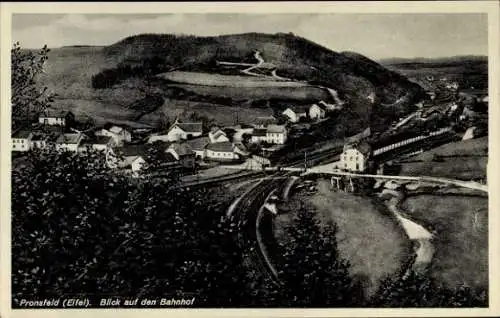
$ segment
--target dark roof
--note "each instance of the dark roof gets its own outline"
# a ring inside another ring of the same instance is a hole
[[[175,157],[170,153],[165,153],[164,160],[166,162],[175,162],[177,161]]]
[[[215,131],[211,131],[209,134],[209,136],[213,138],[217,138],[221,136],[226,136],[226,133],[223,131],[219,129]]]
[[[40,113],[40,117],[45,118],[43,117],[59,118],[63,118],[67,116],[69,114],[73,114],[69,111],[63,110],[57,110],[49,109],[47,110],[41,114]]]
[[[201,137],[197,138],[185,141],[185,143],[189,145],[193,151],[197,151],[204,150],[207,144],[211,143],[210,142],[208,137]]]
[[[13,131],[12,138],[16,138],[23,139],[30,137],[29,136],[32,132],[28,130],[21,130],[21,129],[14,132]]]
[[[48,140],[50,136],[47,134],[42,133],[38,132],[34,132],[34,134],[32,138],[33,142],[34,141]]]
[[[173,128],[174,126],[178,126],[178,127],[186,132],[194,132],[201,133],[202,131],[202,123],[200,122],[198,123],[177,123],[171,127]]]
[[[346,146],[344,150],[353,148],[357,150],[365,156],[371,153],[371,146],[365,141],[363,141],[361,142],[349,145],[346,145]]]
[[[277,119],[273,116],[262,116],[260,117],[256,117],[254,121],[254,124],[259,124],[263,125],[272,124],[277,122]]]
[[[108,136],[95,136],[95,137],[88,139],[83,142],[85,144],[99,144],[104,145],[109,143],[112,138]]]
[[[172,149],[173,150],[180,156],[190,155],[193,154],[192,148],[187,144],[185,143],[174,143],[170,145],[168,149]]]
[[[267,132],[267,129],[254,129],[253,134],[253,136],[266,136]]]
[[[206,149],[217,152],[233,152],[233,144],[230,142],[219,142],[221,143],[216,143],[210,144],[206,146]]]
[[[285,126],[281,125],[269,125],[267,129],[267,132],[272,133],[284,133],[286,130]]]
[[[57,138],[56,142],[58,143],[75,144],[80,140],[81,136],[81,134],[77,133],[65,133],[67,134],[62,134]]]
[[[136,144],[132,145],[127,145],[123,147],[116,148],[115,151],[118,155],[119,152],[125,156],[145,156],[147,153],[150,146],[151,145],[145,144]]]

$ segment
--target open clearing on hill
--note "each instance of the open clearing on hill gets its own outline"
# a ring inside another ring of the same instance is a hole
[[[437,279],[452,287],[464,283],[472,287],[483,287],[488,288],[488,199],[483,197],[434,195],[420,195],[410,197],[403,203],[402,208],[410,217],[428,229],[436,231],[433,243],[436,249],[430,269],[430,274]]]
[[[196,85],[188,84],[172,84],[168,86],[173,86],[182,88],[200,95],[214,96],[227,97],[238,100],[259,99],[268,99],[272,98],[281,99],[310,100],[328,100],[329,96],[326,91],[319,88],[310,86],[294,87],[267,87],[263,86],[259,87],[233,87]]]
[[[280,207],[280,213],[284,213],[277,216],[275,222],[276,234],[279,240],[287,240],[287,235],[285,229],[292,221],[294,214],[298,209],[301,203],[315,211],[319,220],[324,224],[330,221],[336,222],[339,228],[337,237],[342,256],[351,262],[351,273],[361,279],[368,294],[373,293],[378,286],[380,279],[399,270],[411,252],[411,244],[403,230],[392,215],[382,207],[376,206],[370,199],[332,190],[328,180],[318,180],[318,191],[313,194],[308,194],[302,190],[292,195],[289,202]]]
[[[174,71],[156,75],[159,77],[175,82],[189,84],[213,86],[236,87],[247,87],[251,88],[260,87],[299,87],[308,86],[308,84],[294,81],[276,81],[275,79],[264,77],[260,77],[233,75],[210,74],[208,73],[194,72]]]

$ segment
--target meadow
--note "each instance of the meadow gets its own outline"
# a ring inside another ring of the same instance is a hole
[[[318,219],[324,224],[331,221],[336,222],[339,231],[337,235],[341,255],[351,263],[351,274],[362,281],[367,294],[373,293],[378,286],[379,280],[387,275],[397,272],[408,258],[411,252],[411,244],[406,235],[395,219],[380,206],[376,205],[371,199],[342,192],[333,191],[329,181],[319,179],[318,184],[318,192],[309,195],[304,191],[300,190],[293,194],[289,203],[285,203],[280,209],[281,214],[276,217],[275,228],[278,239],[287,240],[287,235],[285,229],[291,223],[294,213],[301,203],[316,213]]]
[[[433,243],[436,249],[429,274],[451,287],[464,283],[474,288],[487,288],[488,284],[488,199],[483,197],[446,195],[420,195],[408,197],[401,208],[414,220],[434,232],[434,238]]]

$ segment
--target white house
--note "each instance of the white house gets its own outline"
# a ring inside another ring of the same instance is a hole
[[[143,144],[138,145],[128,145],[124,147],[119,148],[112,152],[117,154],[116,158],[118,168],[126,169],[137,175],[146,163],[145,156],[147,152],[147,147]]]
[[[326,114],[326,110],[317,104],[313,104],[309,109],[309,116],[311,119],[318,120],[325,118]]]
[[[354,172],[362,172],[367,169],[367,165],[371,152],[371,148],[369,144],[365,142],[362,142],[355,145],[350,145],[348,144],[344,146],[344,149],[340,157],[340,168],[346,170]]]
[[[158,141],[170,142],[189,139],[195,137],[202,136],[202,122],[196,123],[177,123],[179,122],[173,124],[167,132],[153,135],[148,139],[148,143],[152,143]]]
[[[84,139],[80,144],[78,148],[78,151],[82,152],[90,150],[103,151],[105,152],[110,151],[115,144],[113,138],[109,136],[97,136],[94,138]]]
[[[122,162],[121,160],[118,166],[118,167],[124,169],[131,171],[134,176],[137,176],[141,170],[144,166],[146,162],[142,156],[140,155],[131,155],[129,156],[124,156]]]
[[[211,143],[206,146],[205,157],[206,159],[216,161],[223,161],[221,162],[230,161],[235,161],[240,160],[240,155],[236,153],[234,149],[234,145],[230,142],[222,142],[218,143]]]
[[[210,130],[208,137],[209,135],[210,143],[226,142],[230,140],[229,139],[224,131],[223,132],[220,128],[216,128],[211,131]]]
[[[33,135],[34,134],[30,131],[26,130],[18,130],[12,134],[12,151],[29,151],[31,148],[31,142]]]
[[[57,150],[78,152],[77,151],[80,144],[84,137],[84,135],[80,133],[64,133],[66,134],[61,134],[56,140],[56,148]]]
[[[130,142],[131,140],[131,134],[129,131],[122,127],[117,126],[113,126],[108,130],[103,128],[95,132],[96,137],[97,136],[107,136],[112,138],[115,145],[120,146],[121,146],[126,142]]]
[[[288,107],[282,114],[287,117],[288,117],[288,120],[293,123],[297,123],[302,118],[307,118],[308,108],[309,107]]]
[[[31,149],[44,149],[48,146],[49,142],[50,139],[48,135],[41,133],[34,133],[32,138],[31,141]]]
[[[48,110],[43,113],[44,114],[39,115],[39,123],[41,124],[48,125],[65,126],[70,125],[72,121],[74,121],[75,117],[73,113],[69,111],[60,111]]]
[[[267,125],[275,124],[277,123],[277,119],[273,116],[258,116],[260,117],[256,117],[253,123],[253,126],[256,128],[266,128],[269,126]]]
[[[273,144],[285,144],[287,137],[287,131],[285,126],[281,125],[269,125],[267,129],[254,129],[251,139],[252,143],[256,143],[264,141]]]

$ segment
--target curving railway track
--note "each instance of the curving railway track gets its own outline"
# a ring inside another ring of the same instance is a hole
[[[272,219],[262,216],[262,207],[273,191],[282,187],[285,185],[285,181],[288,177],[289,172],[278,172],[260,181],[234,202],[228,211],[227,216],[238,225],[238,230],[236,236],[239,245],[245,249],[248,253],[251,264],[263,275],[278,285],[280,281],[269,254],[276,255],[277,245],[272,232]],[[267,251],[272,252],[268,254]]]

